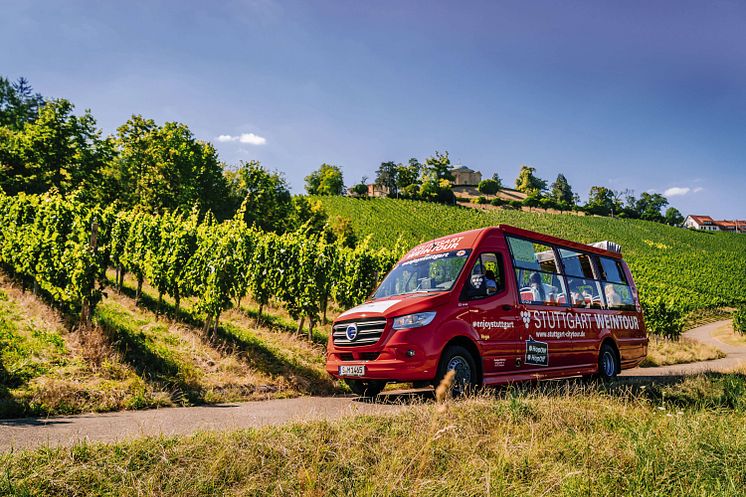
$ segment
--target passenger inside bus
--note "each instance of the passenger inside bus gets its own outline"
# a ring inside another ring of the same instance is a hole
[[[495,274],[492,270],[486,270],[484,274],[484,278],[486,287],[486,291],[487,295],[494,295],[497,291],[497,284]]]
[[[624,305],[621,297],[616,291],[613,284],[607,283],[605,286],[605,292],[607,303],[609,307],[618,307]]]

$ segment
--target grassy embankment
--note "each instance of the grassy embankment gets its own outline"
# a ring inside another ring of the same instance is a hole
[[[335,387],[323,369],[323,348],[286,332],[280,327],[285,317],[268,314],[263,325],[237,311],[229,312],[217,335],[204,334],[199,322],[191,317],[188,301],[180,320],[156,315],[157,299],[152,289],[146,286],[139,306],[135,306],[130,287],[121,294],[111,290],[95,312],[93,329],[84,330],[73,329],[63,318],[39,299],[2,278],[0,282],[0,417],[60,414],[250,400],[333,392]],[[171,304],[166,301],[163,308],[168,311]]]
[[[449,495],[643,495],[657,496],[746,495],[746,378],[742,375],[711,375],[692,378],[666,386],[606,387],[566,381],[504,390],[463,401],[421,404],[392,417],[370,417],[223,433],[206,433],[180,438],[148,438],[113,445],[85,444],[73,448],[45,449],[0,456],[0,493],[19,495],[163,495],[186,496],[213,495]]]

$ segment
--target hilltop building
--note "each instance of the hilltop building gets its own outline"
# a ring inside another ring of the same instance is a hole
[[[699,215],[688,215],[684,222],[684,227],[694,229],[708,231],[719,231],[741,233],[746,233],[746,220],[715,220],[709,216]]]
[[[460,165],[451,171],[454,177],[453,186],[478,186],[482,179],[481,172],[473,170],[463,165]]]

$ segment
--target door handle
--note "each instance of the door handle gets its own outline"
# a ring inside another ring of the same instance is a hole
[[[504,304],[503,303],[502,308],[505,311],[509,311],[513,309],[513,306],[509,304]]]

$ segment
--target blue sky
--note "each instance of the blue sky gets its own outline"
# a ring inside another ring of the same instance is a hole
[[[112,132],[134,112],[161,122],[172,120],[187,123],[198,137],[213,142],[227,164],[252,159],[284,172],[294,191],[303,191],[303,177],[324,161],[342,166],[347,185],[373,175],[380,161],[427,157],[436,150],[449,150],[453,162],[466,164],[488,176],[496,172],[511,185],[522,163],[533,165],[540,176],[551,181],[562,171],[583,199],[593,184],[619,189],[665,192],[682,213],[710,214],[718,218],[746,217],[746,3],[736,1],[588,2],[283,1],[169,2],[25,2],[0,0],[0,74],[13,79],[23,75],[45,96],[69,98],[81,111],[89,107],[105,132]]]

